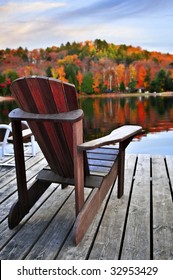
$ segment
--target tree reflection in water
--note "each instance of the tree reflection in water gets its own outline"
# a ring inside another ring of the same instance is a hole
[[[169,96],[128,96],[119,96],[113,95],[106,98],[104,94],[102,97],[89,97],[79,96],[79,106],[84,110],[85,118],[84,125],[85,139],[88,140],[103,136],[110,132],[117,127],[126,124],[134,124],[141,125],[144,130],[143,134],[138,137],[129,147],[127,151],[136,153],[173,154],[173,95]],[[6,102],[0,102],[0,123],[9,123],[8,114],[11,110],[17,107],[14,101],[10,101]],[[3,137],[1,133],[0,138],[0,142]]]
[[[104,97],[100,98],[80,98],[80,107],[84,110],[85,116],[85,138],[88,140],[103,136],[117,127],[126,124],[134,124],[141,125],[145,132],[136,139],[138,143],[132,143],[127,151],[131,152],[157,154],[173,154],[173,96],[142,96],[130,96],[125,97],[120,96],[105,98]]]

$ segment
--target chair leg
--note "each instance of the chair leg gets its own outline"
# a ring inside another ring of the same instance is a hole
[[[78,150],[77,147],[77,145],[82,143],[83,141],[83,123],[81,119],[79,122],[73,123],[73,145],[74,165],[74,170],[75,190],[75,201],[76,211],[76,215],[78,215],[84,204],[84,161],[83,152]]]
[[[64,188],[68,187],[68,184],[63,184],[62,182],[61,187],[62,189],[66,189]]]
[[[19,203],[23,212],[26,213],[29,211],[29,201],[27,188],[26,179],[25,163],[24,156],[24,152],[22,136],[22,128],[21,121],[13,121],[12,124],[13,137],[14,145],[15,158],[16,172],[17,181],[18,193]]]
[[[36,202],[46,190],[50,185],[53,182],[46,181],[48,182],[37,180],[32,184],[32,185],[27,192],[28,200],[28,206],[26,209],[23,204],[24,202],[20,200],[14,203],[10,210],[8,218],[8,224],[10,229],[11,229],[18,225],[19,223],[29,211]]]
[[[8,225],[10,229],[12,229],[17,226],[22,219],[28,212],[27,210],[25,213],[21,206],[19,202],[20,201],[18,201],[14,203],[11,208],[8,216]]]
[[[119,143],[120,147],[119,145],[118,167],[118,188],[117,197],[120,198],[123,196],[124,192],[124,179],[125,163],[125,150],[129,143],[132,141],[133,137],[133,136]]]
[[[120,147],[120,149],[118,161],[118,184],[117,197],[120,198],[123,196],[124,192],[124,176],[125,160],[125,149],[122,147]]]
[[[74,242],[76,245],[81,241],[92,222],[98,211],[106,195],[114,183],[117,176],[117,166],[118,162],[116,161],[113,166],[109,174],[103,180],[99,188],[95,188],[92,192],[88,199],[86,201],[83,207],[77,216],[73,229],[73,234]]]
[[[9,214],[8,220],[9,228],[12,228],[16,226],[29,211],[31,208],[47,188],[51,183],[52,182],[41,182],[37,179],[30,188],[29,190],[27,189],[26,176],[24,153],[22,137],[22,128],[21,121],[16,121],[15,119],[12,123],[13,136],[14,144],[15,160],[16,170],[17,184],[18,196],[18,200],[12,207]]]

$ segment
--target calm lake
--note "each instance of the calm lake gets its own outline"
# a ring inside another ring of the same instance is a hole
[[[173,155],[173,95],[167,96],[162,96],[158,95],[152,96],[145,95],[139,96],[118,96],[112,95],[107,96],[103,95],[100,97],[87,97],[81,96],[79,99],[79,106],[84,110],[85,116],[85,121],[84,125],[85,133],[85,139],[87,140],[106,135],[114,129],[125,124],[133,124],[142,125],[144,132],[129,145],[127,149],[127,153],[139,153],[169,155]],[[0,123],[9,123],[8,114],[12,109],[17,107],[14,101],[0,101]],[[0,137],[2,141],[2,133]]]

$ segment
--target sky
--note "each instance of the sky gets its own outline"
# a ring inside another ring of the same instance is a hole
[[[49,0],[36,1],[30,0],[17,1],[9,0],[6,1],[0,0],[0,24],[1,28],[0,37],[0,49],[4,49],[8,48],[15,49],[21,46],[30,50],[37,48],[45,48],[53,46],[59,46],[68,42],[79,42],[98,39],[105,40],[109,43],[131,45],[136,47],[139,46],[143,49],[150,51],[157,51],[165,53],[173,53],[173,30],[172,26],[173,18],[173,0],[79,0],[59,0],[61,1]]]

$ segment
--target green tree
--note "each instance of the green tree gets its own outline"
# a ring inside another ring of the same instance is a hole
[[[120,92],[125,92],[125,85],[123,81],[120,83],[120,89],[119,87]]]
[[[173,91],[173,78],[171,78],[171,73],[172,72],[168,71],[166,77],[166,83],[165,81],[166,90],[171,91]]]
[[[17,71],[11,70],[7,72],[6,77],[8,77],[9,78],[11,82],[18,78],[18,74],[15,72]]]
[[[46,70],[46,76],[48,77],[52,77],[52,70],[51,72],[52,68],[51,66],[48,66]]]
[[[158,73],[156,77],[156,84],[157,82],[158,91],[161,92],[165,90],[166,84],[166,71],[163,69],[161,69]]]
[[[152,81],[151,85],[151,89],[150,89],[151,91],[162,92],[166,90],[166,71],[163,69],[161,69],[157,74],[155,79]]]
[[[151,81],[151,76],[150,69],[147,69],[146,71],[146,75],[144,80],[144,84],[145,90],[149,90],[150,85]]]
[[[132,93],[136,91],[136,87],[137,81],[133,78],[132,78],[128,85],[130,92],[132,92]]]
[[[150,85],[150,89],[149,87],[150,92],[157,92],[157,86],[155,78],[151,83]]]
[[[93,76],[92,72],[86,72],[83,78],[82,87],[81,85],[82,92],[84,92],[88,94],[92,94],[93,92]]]
[[[108,44],[105,40],[96,39],[94,42],[94,45],[97,51],[103,50],[101,51],[106,50],[107,50],[109,45]]]
[[[76,89],[78,85],[78,83],[76,77],[77,73],[79,69],[75,64],[68,64],[64,66],[64,68],[66,75],[67,80],[71,83],[75,85]]]

